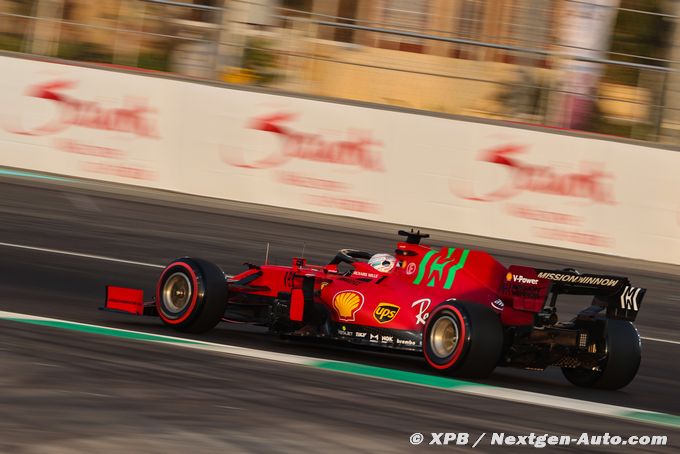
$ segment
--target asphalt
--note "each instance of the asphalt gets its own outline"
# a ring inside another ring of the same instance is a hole
[[[472,436],[487,432],[571,434],[607,432],[621,434],[665,434],[678,447],[679,431],[597,416],[476,397],[252,359],[233,357],[0,321],[0,452],[271,452],[328,451],[398,452],[417,449],[407,439],[412,432],[470,432]],[[309,261],[327,262],[341,246],[385,252],[393,248],[395,236],[363,230],[231,210],[169,203],[141,196],[135,197],[2,178],[0,182],[0,242],[117,258],[161,265],[186,254],[217,262],[226,272],[237,273],[245,262],[262,262],[269,242],[271,262],[282,264],[303,253]],[[160,270],[156,268],[0,245],[0,310],[173,335],[155,319],[120,316],[96,310],[102,303],[106,283],[142,288],[150,294]],[[635,382],[619,392],[574,389],[557,370],[538,372],[498,369],[485,384],[680,415],[678,344],[644,340],[642,365]],[[428,373],[419,357],[392,355],[284,341],[249,326],[222,325],[201,340]],[[592,263],[582,271],[627,274],[634,284],[649,288],[638,322],[643,337],[679,342],[680,284],[675,276],[644,269],[637,271]],[[551,257],[537,259],[520,251],[490,250],[503,262],[561,268],[570,264]],[[563,308],[572,313],[584,302],[567,301]],[[659,452],[663,447],[638,448],[635,452]],[[431,244],[442,244],[435,236]]]

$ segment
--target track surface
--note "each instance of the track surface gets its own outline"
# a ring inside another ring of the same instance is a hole
[[[338,452],[350,449],[383,452],[412,450],[407,437],[414,432],[470,432],[472,436],[495,430],[524,435],[531,432],[578,435],[582,433],[669,434],[670,444],[678,447],[680,432],[669,429],[478,397],[455,395],[435,390],[248,359],[222,356],[0,321],[0,365],[2,369],[0,411],[0,451],[46,452],[48,446],[56,452],[108,451],[287,452],[302,450]],[[134,199],[48,185],[26,185],[0,179],[0,241],[161,264],[183,255],[199,256],[220,264],[226,272],[240,272],[242,262],[262,262],[267,242],[271,243],[270,261],[286,264],[290,257],[300,255],[304,243],[306,259],[326,262],[340,246],[386,252],[393,248],[395,237],[326,227],[233,212],[174,206],[142,198]],[[163,334],[172,334],[154,319],[119,316],[95,310],[102,302],[104,284],[116,284],[143,288],[150,294],[160,269],[0,246],[0,310],[25,313]],[[643,364],[635,381],[619,393],[577,389],[568,384],[557,370],[534,372],[501,369],[483,383],[680,415],[678,344],[644,340]],[[251,327],[221,325],[202,340],[428,373],[418,358],[283,342]],[[617,271],[649,290],[637,324],[643,336],[679,342],[680,284],[674,277],[641,272]],[[492,251],[502,262],[554,267],[568,265],[555,260],[536,262],[517,252]],[[593,265],[582,271],[618,272]],[[657,452],[665,448],[647,447],[634,452]]]

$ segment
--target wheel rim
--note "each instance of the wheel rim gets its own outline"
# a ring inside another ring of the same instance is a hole
[[[169,277],[166,281],[163,288],[162,297],[164,307],[171,313],[176,314],[181,312],[186,309],[190,302],[192,297],[192,292],[191,283],[188,276],[182,272],[176,272]]]
[[[445,315],[436,320],[430,332],[429,339],[429,343],[434,354],[440,358],[446,358],[452,355],[455,351],[459,341],[459,332],[458,325],[454,319],[449,315]]]

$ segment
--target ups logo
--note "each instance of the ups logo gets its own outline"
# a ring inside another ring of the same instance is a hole
[[[373,314],[376,321],[382,324],[387,323],[393,320],[399,311],[399,307],[395,305],[387,303],[380,303],[376,308]]]

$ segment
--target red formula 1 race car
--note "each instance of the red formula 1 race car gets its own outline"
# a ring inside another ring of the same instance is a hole
[[[196,333],[208,331],[222,321],[247,322],[268,327],[271,332],[283,335],[330,339],[360,346],[373,346],[398,351],[420,352],[432,368],[465,377],[485,377],[498,365],[541,370],[549,366],[561,367],[567,379],[578,386],[618,389],[626,385],[636,376],[641,357],[640,337],[633,324],[646,290],[633,287],[625,277],[585,274],[572,270],[545,270],[521,266],[505,267],[484,251],[458,248],[435,249],[420,243],[424,233],[399,231],[405,240],[398,243],[395,254],[396,267],[386,272],[367,263],[374,254],[344,248],[326,265],[310,265],[302,258],[293,258],[291,266],[247,264],[248,269],[235,276],[226,276],[218,266],[200,259],[182,258],[171,262],[159,276],[154,301],[144,303],[141,290],[108,286],[105,309],[141,315],[159,316],[165,324],[180,331]],[[568,322],[559,322],[556,310],[557,297],[562,294],[593,295],[592,304]]]

